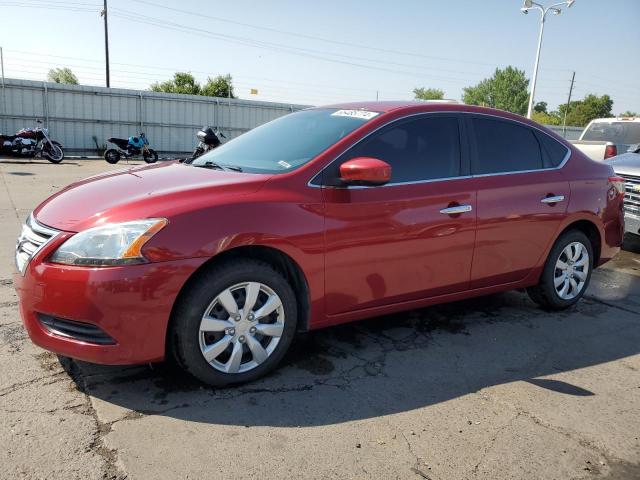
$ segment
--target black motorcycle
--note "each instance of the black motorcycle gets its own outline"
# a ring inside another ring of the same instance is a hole
[[[192,161],[202,155],[219,146],[222,142],[219,137],[226,139],[226,136],[216,129],[216,131],[209,126],[208,127],[204,127],[196,133],[199,143],[193,153],[191,158],[188,162]]]
[[[25,128],[20,130],[14,135],[0,135],[0,154],[33,158],[37,156],[41,156],[53,163],[60,163],[64,157],[64,153],[62,145],[58,142],[50,139],[48,129],[41,126],[42,120],[36,120],[37,126],[34,128]]]
[[[109,149],[105,151],[104,157],[107,162],[111,164],[117,164],[121,157],[128,159],[135,157],[142,154],[143,158],[146,163],[154,163],[158,160],[158,156],[154,149],[149,148],[149,143],[144,133],[140,133],[139,137],[133,136],[127,139],[111,137],[107,139],[107,142],[112,143],[118,147],[118,149]]]

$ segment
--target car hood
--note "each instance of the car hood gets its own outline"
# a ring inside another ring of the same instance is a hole
[[[614,170],[617,174],[637,176],[640,176],[640,154],[632,153],[618,155],[608,160],[605,162],[613,166]]]
[[[33,213],[37,221],[47,226],[66,231],[76,232],[105,223],[159,217],[170,217],[181,212],[195,209],[231,198],[256,192],[272,175],[249,174],[195,167],[177,162],[164,162],[156,165],[130,168],[104,173],[69,185],[40,204]]]

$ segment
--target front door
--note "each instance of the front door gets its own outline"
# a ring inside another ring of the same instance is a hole
[[[473,180],[466,175],[466,149],[461,147],[462,124],[457,116],[449,114],[427,114],[395,122],[366,137],[324,170],[322,178],[326,221],[326,307],[329,315],[336,314],[466,290],[469,285],[474,244],[476,192],[472,185]],[[337,179],[340,164],[354,157],[375,157],[392,165],[391,183],[378,187],[343,187]]]

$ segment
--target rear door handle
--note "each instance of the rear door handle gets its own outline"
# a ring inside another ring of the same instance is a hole
[[[556,196],[549,196],[542,199],[541,198],[541,203],[548,204],[553,204],[561,202],[565,200],[565,199],[564,195],[558,195]]]
[[[459,214],[469,212],[473,210],[472,206],[470,205],[456,205],[458,206],[454,206],[442,209],[440,211],[441,214],[450,215]]]

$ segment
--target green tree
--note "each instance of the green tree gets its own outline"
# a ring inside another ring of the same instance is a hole
[[[638,113],[628,110],[624,112],[619,114],[620,117],[639,117],[640,115]]]
[[[202,87],[200,94],[206,96],[230,98],[235,98],[232,82],[232,78],[230,74],[225,75],[219,75],[214,78],[209,77],[206,82]]]
[[[570,102],[566,123],[567,125],[584,127],[592,120],[598,118],[605,118],[612,117],[613,100],[607,95],[598,96],[593,94],[588,94],[583,99]],[[560,118],[564,118],[567,107],[566,103],[559,106],[559,114]]]
[[[413,98],[420,100],[440,100],[444,98],[444,91],[440,89],[434,88],[427,88],[422,87],[418,88],[414,88],[413,92],[415,97]]]
[[[533,108],[534,111],[540,113],[548,113],[547,109],[548,105],[547,102],[542,101],[536,103]]]
[[[67,84],[78,85],[79,83],[77,78],[70,69],[65,67],[66,68],[58,68],[50,69],[47,76],[48,81],[60,84]]]
[[[151,90],[156,92],[201,95],[201,88],[199,84],[191,73],[181,72],[175,72],[173,79],[158,83],[157,82],[151,85]]]
[[[557,112],[553,112],[547,113],[549,112],[535,111],[532,114],[532,120],[538,123],[545,125],[562,125],[562,120],[559,116]]]
[[[472,105],[481,105],[496,108],[523,115],[526,113],[528,102],[528,88],[529,80],[525,77],[525,72],[513,67],[509,66],[503,69],[497,68],[493,76],[483,80],[474,86],[467,87],[463,89],[463,99],[464,103]]]

